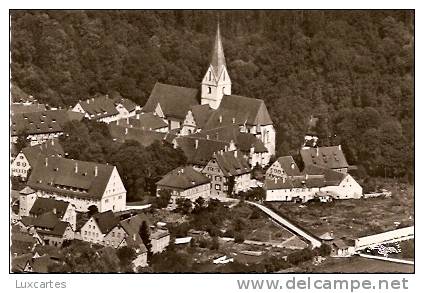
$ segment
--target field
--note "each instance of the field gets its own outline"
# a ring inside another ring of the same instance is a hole
[[[384,261],[363,258],[358,256],[348,258],[330,258],[319,265],[306,268],[299,267],[298,270],[303,271],[308,270],[309,272],[320,273],[414,273],[414,266],[412,265],[401,264]]]
[[[373,198],[354,200],[340,200],[329,203],[308,203],[304,205],[293,203],[268,203],[268,205],[281,214],[317,236],[319,236],[326,232],[333,231],[335,237],[339,238],[343,237],[354,238],[386,231],[396,229],[398,223],[402,226],[414,225],[414,213],[413,186],[403,186],[391,185],[385,187],[393,193],[392,197],[386,198]]]

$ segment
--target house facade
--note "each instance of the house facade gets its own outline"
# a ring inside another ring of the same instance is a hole
[[[126,205],[126,191],[116,167],[111,165],[67,159],[58,157],[47,157],[43,159],[39,159],[28,181],[28,186],[35,190],[38,197],[50,197],[72,203],[75,207],[77,211],[86,212],[91,207],[96,207],[99,212],[108,211],[121,211],[125,209]]]
[[[188,166],[186,167],[180,167],[173,170],[164,176],[161,180],[156,183],[158,197],[161,190],[169,190],[171,194],[171,200],[174,204],[177,198],[187,198],[194,202],[197,198],[202,197],[206,199],[210,198],[211,193],[210,180],[200,172],[196,171],[193,167]]]
[[[296,163],[293,158],[294,157],[288,156],[284,156],[286,157],[279,157],[267,170],[265,175],[267,179],[271,179],[278,178],[285,179],[290,176],[297,176],[301,175],[300,171]]]

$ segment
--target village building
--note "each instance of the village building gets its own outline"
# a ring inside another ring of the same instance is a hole
[[[323,147],[307,148],[301,148],[300,153],[305,166],[319,166],[343,173],[347,173],[349,166],[342,150],[341,145],[336,146]]]
[[[28,186],[35,190],[38,197],[52,197],[58,200],[67,201],[74,205],[77,211],[86,212],[91,208],[95,208],[100,212],[111,210],[112,211],[123,211],[126,207],[126,190],[116,167],[111,165],[62,158],[60,157],[48,157],[39,159],[30,176],[28,182]]]
[[[11,165],[11,172],[12,176],[19,177],[23,180],[27,179],[31,167],[35,165],[39,158],[40,157],[45,157],[56,156],[63,157],[65,154],[63,149],[60,144],[58,139],[54,138],[45,142],[41,144],[27,147],[23,148],[16,156]]]
[[[12,103],[11,106],[11,112],[12,114],[23,113],[37,112],[42,111],[46,111],[47,109],[45,104],[33,103]]]
[[[44,111],[12,114],[11,137],[11,142],[16,143],[18,136],[24,134],[29,141],[31,146],[43,143],[50,139],[56,138],[63,134],[63,127],[67,121],[81,121],[84,115],[66,110],[48,110]]]
[[[278,178],[285,179],[291,176],[297,176],[301,175],[301,173],[297,165],[292,156],[286,156],[282,157],[279,157],[268,169],[265,175],[267,180],[268,179]]]
[[[152,247],[152,252],[153,254],[158,253],[160,253],[166,249],[170,242],[170,234],[168,230],[166,229],[155,229],[150,235],[150,239]]]
[[[219,24],[211,56],[211,62],[202,80],[200,90],[164,84],[156,83],[148,100],[142,110],[145,113],[151,112],[166,120],[170,130],[174,130],[181,135],[189,135],[206,130],[211,130],[226,126],[236,126],[240,132],[253,134],[257,138],[262,141],[270,156],[275,155],[275,130],[270,116],[263,100],[234,95],[231,92],[232,83],[227,69],[222,42]]]
[[[233,193],[236,194],[242,191],[247,191],[250,187],[251,176],[250,175],[251,170],[249,164],[237,150],[233,151],[229,151],[225,152],[221,151],[215,154],[209,161],[202,171],[211,181],[211,195],[214,197],[225,197]]]
[[[306,202],[315,198],[323,196],[323,193],[335,199],[358,199],[362,197],[362,188],[350,174],[340,172],[316,166],[307,166],[301,176],[293,176],[280,179],[281,178],[268,179],[265,181],[264,188],[266,192],[266,201],[297,201]]]
[[[88,99],[80,101],[73,107],[72,111],[84,114],[84,117],[91,120],[95,120],[101,122],[109,123],[123,118],[131,117],[136,115],[136,111],[141,108],[129,99],[125,99],[121,97],[109,97],[109,95],[105,95],[103,96],[98,96]]]
[[[110,136],[116,141],[123,143],[129,140],[133,140],[139,142],[142,146],[147,147],[157,141],[163,141],[168,137],[168,133],[147,129],[127,127],[126,126],[116,125],[114,122],[108,125]]]
[[[19,223],[22,229],[27,231],[31,234],[40,239],[43,245],[61,246],[65,240],[70,240],[74,239],[75,233],[70,224],[70,223],[60,220],[57,214],[53,211],[44,213],[36,217],[28,216],[22,217]]]
[[[216,153],[220,151],[226,151],[235,150],[236,147],[233,141],[228,142],[211,139],[209,136],[203,137],[181,136],[173,138],[171,142],[174,148],[180,148],[184,153],[187,159],[187,163],[192,166],[195,170],[200,171],[202,170],[213,156],[215,152]]]
[[[199,137],[228,143],[235,146],[230,149],[224,151],[237,149],[249,163],[251,167],[259,166],[263,167],[267,165],[270,161],[271,155],[261,140],[254,135],[249,133],[240,132],[238,125],[230,125],[203,131],[190,136],[195,137]]]
[[[166,190],[170,191],[172,204],[175,203],[177,198],[185,198],[189,199],[194,202],[197,198],[202,197],[206,199],[210,198],[211,192],[210,179],[190,166],[184,167],[179,167],[166,174],[163,178],[156,183],[157,189],[157,196],[161,195],[159,191]]]
[[[159,132],[166,133],[168,132],[168,125],[166,121],[158,116],[154,113],[145,113],[143,114],[136,114],[135,117],[129,117],[120,119],[116,121],[116,125],[128,128],[134,128],[139,129]]]

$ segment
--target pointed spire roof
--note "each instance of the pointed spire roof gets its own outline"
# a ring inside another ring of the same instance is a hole
[[[218,20],[217,31],[215,41],[212,53],[211,62],[211,66],[212,66],[216,76],[219,77],[220,74],[223,66],[226,66],[225,58],[224,53],[223,47],[221,39],[220,28],[219,22]]]

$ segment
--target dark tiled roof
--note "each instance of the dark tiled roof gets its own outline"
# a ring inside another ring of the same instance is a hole
[[[62,237],[64,234],[66,230],[66,229],[69,225],[69,223],[67,222],[62,221],[58,221],[52,229],[46,230],[37,229],[37,233],[41,235],[49,235]]]
[[[147,252],[147,250],[139,234],[139,230],[143,222],[146,221],[147,225],[150,226],[150,221],[145,214],[139,214],[130,218],[120,221],[120,224],[127,234],[126,238],[125,239],[126,242],[128,247],[137,248],[141,250],[141,252]]]
[[[303,171],[304,174],[313,175],[323,175],[325,178],[326,185],[335,186],[339,185],[341,182],[346,176],[346,174],[340,172],[334,171],[331,169],[325,168],[320,166],[310,165],[308,167],[307,165]]]
[[[22,150],[22,152],[25,156],[31,166],[35,165],[39,157],[54,156],[64,156],[64,151],[58,139],[54,138],[54,139],[49,140],[42,144],[26,147]]]
[[[240,125],[246,124],[251,126],[256,125],[271,125],[273,123],[263,100],[257,99],[234,95],[224,95],[218,109],[214,111],[208,120],[205,126],[205,129],[211,129],[233,124]]]
[[[80,121],[83,118],[84,114],[70,111],[66,110],[48,110],[46,111],[35,112],[27,113],[19,113],[12,115],[12,119],[11,134],[13,136],[17,135],[21,132],[25,132],[27,134],[33,134],[54,133],[63,131],[63,126],[66,122],[74,120]]]
[[[144,114],[137,114],[137,116],[136,117],[124,118],[117,121],[116,124],[117,125],[129,128],[136,128],[146,130],[154,130],[162,128],[168,127],[168,125],[163,119],[152,113],[146,113]]]
[[[101,96],[99,97],[93,98],[81,101],[79,103],[84,110],[89,115],[91,119],[97,119],[106,117],[119,114],[118,110],[116,109],[114,100],[110,98],[107,96]]]
[[[195,170],[192,167],[189,166],[185,167],[179,167],[173,170],[164,176],[161,180],[157,182],[157,186],[164,186],[179,189],[185,190],[193,187],[209,183],[210,179],[201,173]]]
[[[213,154],[230,146],[228,142],[227,142],[201,138],[202,137],[194,137],[182,136],[180,137],[176,137],[174,140],[177,146],[181,148],[187,158],[188,163],[198,165],[206,165],[213,156]]]
[[[222,141],[229,143],[229,142],[233,141],[238,149],[246,153],[250,153],[250,148],[253,147],[255,153],[261,153],[268,152],[263,142],[254,135],[250,133],[244,133],[240,132],[239,126],[235,125],[228,125],[221,127],[202,131],[190,136],[197,137],[208,137],[213,140]]]
[[[285,156],[283,157],[279,157],[277,160],[279,163],[281,167],[286,173],[289,176],[296,176],[301,175],[300,171],[292,156]]]
[[[25,268],[26,265],[31,261],[32,257],[32,253],[26,253],[28,254],[23,254],[12,258],[12,271],[15,272],[23,272]]]
[[[203,105],[196,105],[194,106],[190,109],[193,115],[193,117],[196,123],[197,128],[202,129],[203,129],[210,116],[211,116],[214,110],[208,105],[210,104],[205,104]]]
[[[305,166],[312,165],[316,165],[321,166],[332,169],[347,168],[348,164],[345,157],[343,152],[339,146],[331,146],[329,147],[322,147],[303,149],[300,150],[300,153]]]
[[[116,105],[121,104],[128,112],[132,112],[132,111],[136,110],[136,108],[137,104],[136,104],[132,101],[128,99],[120,97],[114,99],[114,104]]]
[[[44,198],[38,197],[35,201],[30,211],[30,214],[36,216],[49,212],[53,212],[55,211],[58,218],[62,219],[69,205],[69,202],[58,200],[51,198]]]
[[[177,119],[183,121],[188,111],[191,107],[195,105],[199,105],[198,95],[199,91],[196,89],[182,87],[159,83],[156,83],[147,102],[146,103],[143,108],[143,112],[153,112],[159,103],[164,113],[165,117],[169,117]]]
[[[43,104],[37,104],[39,103],[33,104],[28,104],[30,105],[23,104],[19,104],[13,103],[11,106],[11,110],[12,114],[23,113],[37,112],[46,110],[46,106]]]
[[[38,273],[48,273],[48,267],[55,262],[47,255],[36,258],[32,258],[32,260],[30,260],[30,264],[32,268],[32,271]]]
[[[130,128],[114,124],[109,124],[109,130],[111,137],[121,142],[124,142],[128,140],[134,140],[138,142],[142,145],[146,147],[151,145],[156,141],[160,141],[165,139],[167,135],[166,133],[159,132],[151,130],[145,130],[137,128]]]
[[[87,198],[100,199],[104,192],[113,170],[115,166],[104,164],[67,159],[59,157],[50,157],[46,158],[40,158],[37,162],[28,180],[28,186],[36,190],[43,190],[47,192],[52,192],[80,198]],[[77,172],[74,171],[77,166]]]
[[[225,176],[233,176],[248,173],[251,171],[248,163],[239,152],[237,155],[237,151],[230,151],[228,152],[216,153],[215,158],[219,166],[223,172]]]
[[[119,224],[119,218],[115,216],[113,212],[109,210],[105,212],[96,214],[92,217],[97,224],[100,230],[103,234],[107,234],[108,233]]]

